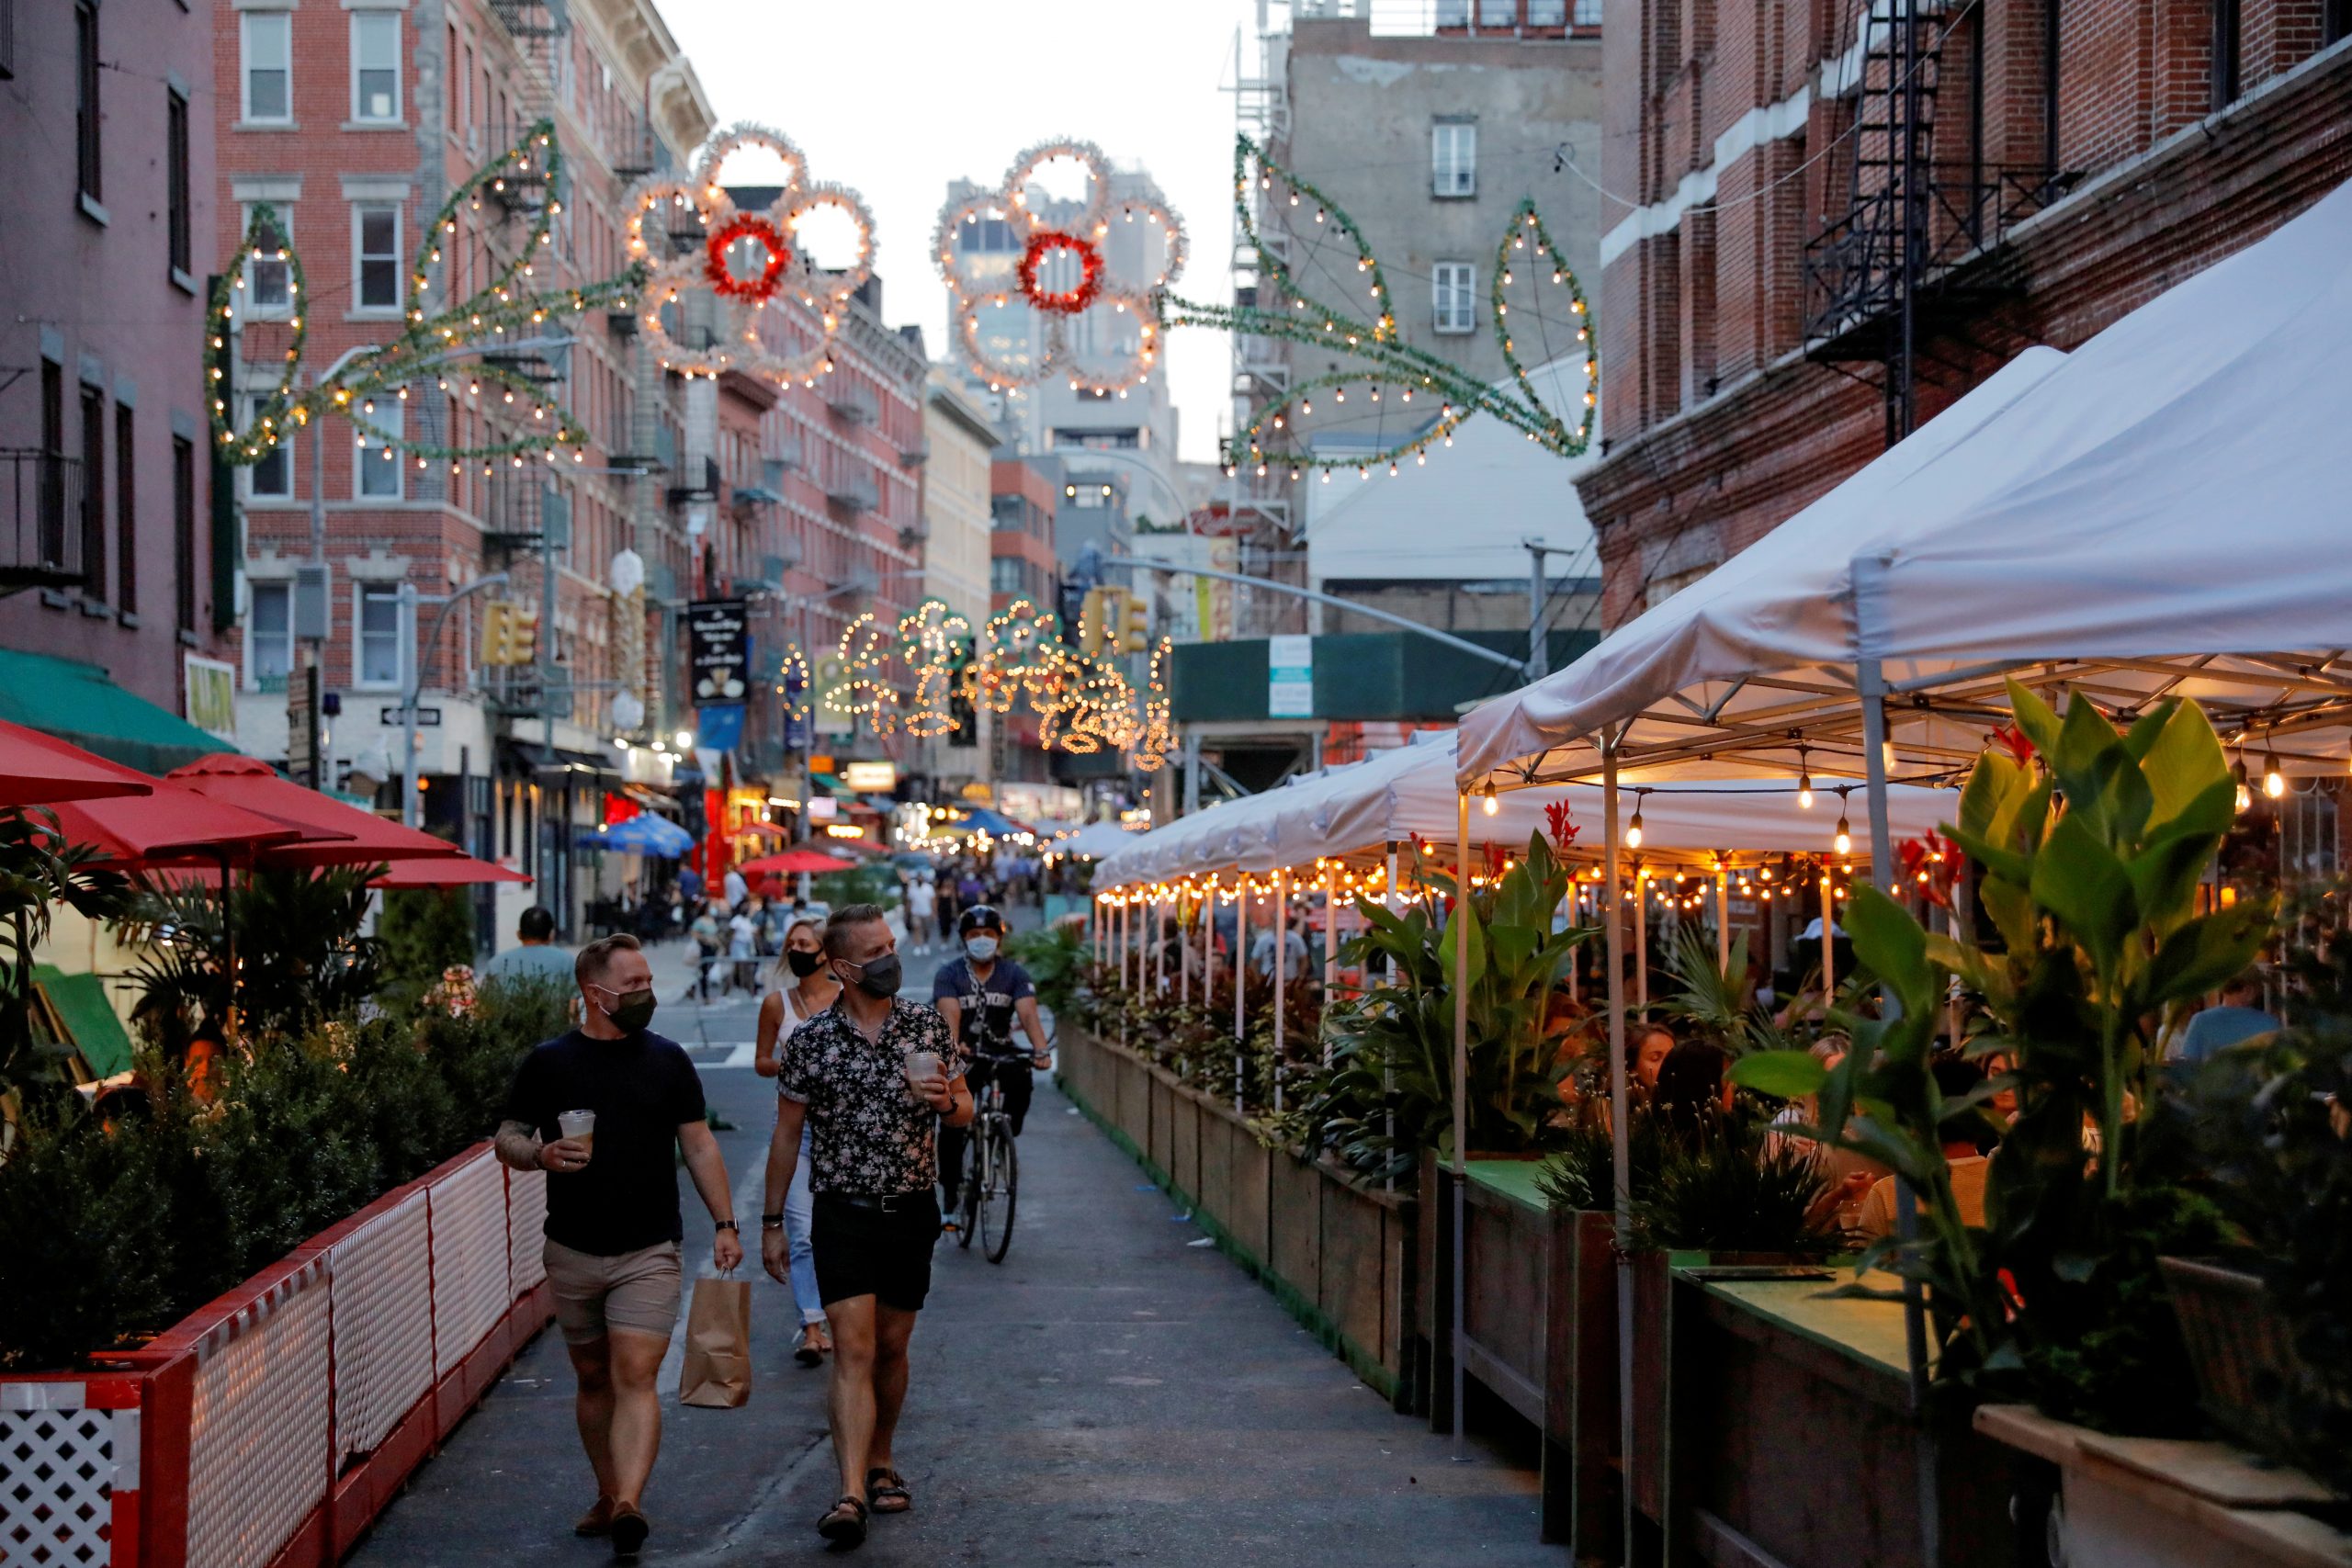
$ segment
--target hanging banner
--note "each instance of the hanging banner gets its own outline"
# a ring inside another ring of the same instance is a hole
[[[730,751],[741,744],[744,728],[745,705],[738,704],[711,704],[701,706],[696,715],[695,744],[698,749],[715,751]]]
[[[1269,680],[1267,711],[1269,717],[1311,717],[1314,712],[1313,658],[1313,637],[1306,635],[1275,635],[1268,639]]]
[[[710,704],[741,704],[748,691],[750,646],[747,634],[744,600],[699,601],[688,605],[686,619],[689,640],[689,671],[693,699],[696,705]]]

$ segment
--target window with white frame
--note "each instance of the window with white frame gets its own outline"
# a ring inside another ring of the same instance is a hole
[[[401,14],[395,10],[355,11],[350,17],[350,51],[352,79],[352,118],[360,123],[390,124],[400,120]]]
[[[1575,0],[1574,21],[1578,28],[1603,26],[1603,0]]]
[[[294,290],[290,263],[278,254],[289,247],[290,212],[286,206],[272,204],[274,221],[254,235],[255,254],[248,254],[245,260],[246,311],[254,319],[281,320],[292,314]],[[251,231],[254,203],[246,205],[245,227]]]
[[[292,118],[290,82],[291,14],[284,11],[252,12],[240,15],[242,69],[242,118],[245,122],[262,124],[291,124]]]
[[[1466,197],[1476,196],[1476,124],[1464,120],[1440,120],[1432,126],[1432,191],[1439,197]]]
[[[291,584],[287,582],[251,582],[245,623],[245,673],[247,688],[262,690],[282,688],[293,665],[293,642],[291,620]]]
[[[1432,324],[1437,333],[1453,334],[1468,333],[1474,330],[1473,266],[1469,262],[1446,261],[1435,263],[1432,271]]]
[[[379,438],[379,434],[397,442],[403,434],[404,403],[393,399],[377,400],[372,412],[362,412],[361,418],[367,423],[358,434],[367,438],[365,445],[355,445],[355,494],[357,499],[398,501],[403,496],[403,466],[398,449]]]
[[[245,468],[246,497],[251,502],[288,502],[293,499],[293,460],[290,442],[280,442],[258,461]],[[248,395],[245,400],[243,428],[250,430],[254,426],[262,400],[258,395]]]
[[[365,688],[398,689],[402,685],[404,644],[402,619],[396,585],[362,583],[354,585],[356,596],[354,668],[356,685]]]
[[[397,204],[366,203],[353,206],[354,259],[354,296],[356,310],[368,311],[397,311],[401,305],[400,243],[401,239],[401,212]]]

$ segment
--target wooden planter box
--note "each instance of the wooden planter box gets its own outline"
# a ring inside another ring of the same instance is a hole
[[[1060,1088],[1158,1182],[1191,1209],[1199,1226],[1400,1411],[1422,1409],[1427,1388],[1413,1275],[1418,1256],[1415,1196],[1366,1186],[1332,1163],[1305,1160],[1291,1151],[1267,1148],[1226,1100],[1201,1092],[1136,1054],[1065,1023],[1060,1032]]]
[[[2222,1443],[2110,1437],[2046,1417],[2026,1406],[1995,1405],[1978,1409],[1973,1425],[1986,1438],[2055,1467],[2061,1481],[2048,1532],[2063,1551],[2067,1568],[2342,1568],[2352,1563],[2352,1538],[2312,1515],[2331,1508],[2339,1518],[2347,1504],[2300,1471],[2274,1465]]]

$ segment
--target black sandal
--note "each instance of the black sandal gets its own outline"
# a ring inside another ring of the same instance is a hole
[[[799,1338],[799,1342],[793,1354],[796,1362],[805,1368],[815,1368],[821,1364],[822,1355],[812,1343],[809,1325],[804,1325]]]
[[[865,1501],[844,1494],[818,1522],[818,1532],[829,1541],[840,1547],[856,1547],[865,1540],[868,1511]]]
[[[865,1482],[872,1510],[876,1513],[899,1513],[908,1511],[911,1506],[911,1496],[903,1478],[893,1469],[875,1468],[866,1472]]]

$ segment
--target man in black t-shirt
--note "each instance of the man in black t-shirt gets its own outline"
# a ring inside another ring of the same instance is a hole
[[[1033,982],[1020,963],[1000,954],[1005,930],[1001,914],[984,903],[966,908],[956,922],[964,954],[940,966],[934,976],[933,1003],[960,1043],[974,1055],[968,1079],[975,1095],[991,1079],[1001,1086],[1013,1134],[1019,1135],[1034,1094],[1033,1069],[1050,1068],[1051,1061]],[[967,1138],[965,1129],[942,1127],[938,1155],[946,1214],[956,1213]],[[1014,1055],[1013,1031],[1017,1020],[1032,1048],[1026,1060],[989,1060]]]
[[[680,1309],[683,1227],[672,1152],[677,1147],[717,1227],[712,1259],[722,1272],[735,1268],[742,1258],[723,1159],[707,1122],[699,1077],[679,1044],[647,1029],[655,1006],[650,967],[634,936],[616,933],[582,947],[573,968],[582,1000],[580,1028],[534,1048],[516,1074],[495,1144],[501,1159],[516,1169],[548,1171],[545,1265],[577,1381],[579,1430],[600,1491],[595,1504],[574,1528],[580,1535],[610,1535],[616,1556],[635,1556],[650,1531],[639,1503],[660,1447],[660,1408],[655,1380]],[[594,1119],[584,1129],[576,1125],[576,1112]]]

